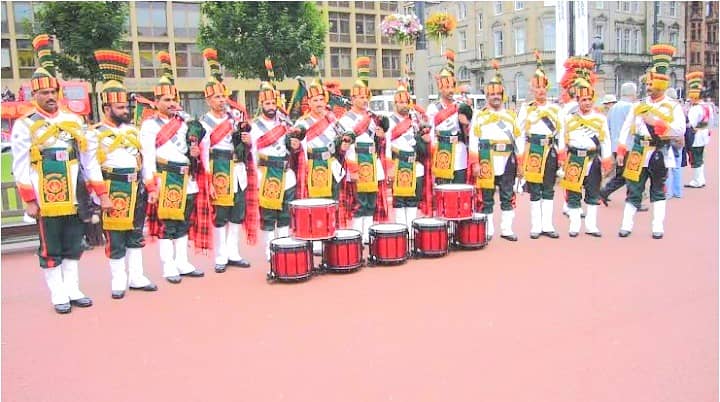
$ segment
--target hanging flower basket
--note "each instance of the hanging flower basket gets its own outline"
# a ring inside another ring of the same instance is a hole
[[[431,14],[426,23],[426,31],[429,37],[439,41],[452,35],[457,26],[457,21],[453,15],[442,12]]]
[[[418,19],[415,15],[392,14],[385,17],[381,23],[381,30],[382,34],[400,43],[411,44],[418,38],[423,28]]]

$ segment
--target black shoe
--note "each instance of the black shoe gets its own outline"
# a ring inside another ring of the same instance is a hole
[[[638,207],[638,211],[643,212],[645,212],[649,210],[649,208],[647,206],[641,205],[639,209]]]
[[[158,288],[154,283],[153,285],[152,283],[142,287],[129,287],[130,290],[144,291],[149,292],[156,291],[159,289]]]
[[[540,234],[542,235],[553,239],[557,239],[560,237],[558,233],[556,231],[552,231],[548,232],[546,231],[544,231]]]
[[[577,237],[578,236],[578,232],[569,232],[569,236],[573,238]]]
[[[618,237],[624,238],[628,237],[631,233],[630,231],[624,230],[620,230],[618,234],[620,236]]]
[[[182,276],[193,277],[202,277],[204,276],[204,272],[197,269],[195,269],[195,270],[188,273],[183,273],[179,274]]]
[[[92,300],[88,297],[84,297],[79,299],[74,300],[70,300],[70,304],[74,306],[81,307],[83,308],[92,306]]]
[[[661,232],[653,232],[652,234],[652,238],[655,239],[662,239],[664,234]]]
[[[511,234],[513,235],[501,235],[501,238],[506,239],[504,240],[512,241],[514,242],[518,240],[518,238],[516,234]]]
[[[601,232],[584,232],[588,235],[599,238],[602,237],[602,236]]]
[[[180,276],[168,276],[170,277],[166,277],[166,280],[171,283],[173,284],[177,284],[181,283],[182,279]]]
[[[242,268],[247,268],[251,267],[250,263],[243,259],[239,259],[241,260],[228,260],[228,261],[227,265],[232,266],[234,266]]]
[[[216,273],[224,273],[226,270],[226,265],[220,264],[215,264],[214,269]]]
[[[71,312],[71,304],[69,303],[64,303],[62,304],[55,304],[54,307],[55,311],[59,314],[66,314]]]
[[[538,239],[540,237],[540,233],[530,233],[530,238],[533,239]]]
[[[120,299],[124,298],[125,294],[125,291],[112,291],[112,299]]]

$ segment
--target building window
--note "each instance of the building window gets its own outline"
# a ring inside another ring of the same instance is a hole
[[[360,14],[356,14],[356,42],[361,43],[376,44],[375,27],[375,15]]]
[[[555,51],[555,20],[544,20],[543,27],[543,42],[545,51]]]
[[[398,10],[398,2],[394,1],[381,1],[380,4],[380,9],[384,11],[390,11],[394,12]]]
[[[631,4],[632,12],[635,13],[639,13],[639,2],[635,1],[634,0]]]
[[[600,37],[601,40],[604,39],[603,28],[603,24],[595,24],[594,27],[593,31],[593,35],[597,37]]]
[[[177,77],[204,77],[203,57],[196,44],[177,43],[175,47],[176,51],[175,50],[177,69]]]
[[[200,22],[200,17],[201,13],[200,8],[200,4],[196,3],[181,3],[173,2],[173,12],[174,32],[176,36],[186,38],[196,38],[198,34]]]
[[[495,15],[498,15],[502,13],[502,1],[495,1],[494,4],[494,9]]]
[[[161,36],[167,36],[166,3],[164,2],[137,2],[135,13],[137,20],[137,34],[140,36],[152,36],[156,37]]]
[[[459,2],[458,7],[458,20],[461,21],[466,19],[467,17],[467,4],[464,2]]]
[[[401,77],[401,63],[400,50],[392,50],[382,49],[382,59],[383,77]]]
[[[691,37],[691,41],[697,41],[698,39],[698,37],[696,29],[696,23],[692,22],[690,27]]]
[[[355,1],[355,8],[366,9],[374,10],[375,8],[375,2],[371,1]]]
[[[615,30],[616,44],[616,49],[618,53],[622,53],[622,31],[620,28],[616,28]]]
[[[328,5],[331,7],[345,8],[349,8],[349,1],[328,1]]]
[[[528,81],[522,73],[517,73],[515,76],[516,102],[518,102],[522,99],[526,99],[528,94]]]
[[[707,41],[711,44],[717,44],[718,40],[718,24],[710,24],[708,25],[707,36]]]
[[[30,34],[26,31],[25,26],[27,23],[34,24],[34,8],[32,2],[12,2],[13,6],[14,20],[15,30],[16,34]]]
[[[482,30],[483,28],[483,15],[482,13],[478,13],[477,18],[477,27],[478,31]]]
[[[622,5],[622,11],[625,12],[629,12],[630,10],[630,2],[628,1],[621,1]]]
[[[643,53],[641,48],[642,46],[640,35],[640,31],[639,29],[635,29],[632,34],[633,34],[632,38],[634,45],[634,53],[639,54]]]
[[[348,48],[339,48],[333,47],[330,48],[331,70],[331,76],[336,77],[352,77],[351,60],[351,50]]]
[[[2,51],[0,59],[2,66],[0,78],[7,79],[13,79],[12,70],[12,61],[10,51],[10,42],[8,39],[4,39],[1,41],[2,47],[1,45]],[[3,7],[5,4],[3,2]]]
[[[470,73],[468,69],[464,67],[461,67],[458,72],[458,80],[461,81],[469,81],[470,79]]]
[[[596,1],[595,4],[595,9],[604,9],[604,2],[602,1]]]
[[[494,44],[494,57],[502,57],[503,55],[503,34],[502,30],[496,30],[493,32]]]
[[[32,75],[36,67],[35,66],[34,52],[31,40],[27,39],[18,39],[16,41],[18,57],[17,61],[19,69],[19,78],[31,78]]]
[[[414,57],[414,53],[408,53],[404,56],[406,57],[405,63],[406,67],[406,73],[414,73],[415,68]]]
[[[677,17],[677,3],[674,2],[674,1],[670,1],[672,2],[669,2],[669,15],[672,17]]]
[[[485,58],[484,46],[483,44],[479,44],[477,50],[477,59],[482,60]]]
[[[623,49],[625,53],[630,53],[630,29],[624,29],[623,32]]]
[[[121,51],[122,51],[132,56],[133,54],[133,46],[131,42],[122,42],[122,44]],[[126,78],[135,78],[134,69],[133,57],[131,57],[130,63],[128,67],[128,72],[127,70]]]
[[[201,116],[205,113],[206,109],[206,104],[204,94],[203,92],[181,92],[180,95],[180,104],[183,110],[189,114],[195,116]]]
[[[514,9],[517,10],[522,10],[524,7],[524,2],[522,1],[515,1],[514,4]]]
[[[375,49],[365,49],[357,48],[357,57],[361,57],[365,56],[370,58],[370,66],[369,77],[377,77],[377,66],[376,62],[377,58],[376,51]]]
[[[525,28],[516,27],[514,31],[515,47],[515,55],[519,55],[525,53]]]
[[[329,31],[330,41],[335,42],[343,42],[350,43],[350,13],[345,13],[329,12]]]
[[[162,76],[162,72],[159,61],[157,61],[157,53],[161,51],[168,51],[168,43],[151,43],[139,42],[140,66],[140,78],[152,78],[156,77],[158,78]]]
[[[466,51],[467,49],[467,35],[466,31],[462,30],[464,31],[458,31],[458,45],[459,51]]]
[[[676,31],[670,31],[669,36],[669,42],[674,46],[677,48],[678,46],[678,32]]]
[[[7,16],[7,6],[5,2],[1,2],[1,9],[0,13],[1,23],[0,23],[2,31],[1,32],[5,34],[9,33],[8,21]]]

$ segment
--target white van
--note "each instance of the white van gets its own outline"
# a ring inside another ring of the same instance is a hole
[[[389,117],[394,113],[394,95],[376,95],[371,97],[369,103],[369,109],[374,113],[380,116],[384,116]]]
[[[486,96],[482,94],[467,94],[466,97],[472,101],[472,106],[473,110],[477,110],[481,109],[485,106],[486,102]],[[428,100],[430,104],[431,103],[438,100],[438,95],[433,94],[428,96]],[[459,101],[461,97],[460,95],[454,95],[453,98],[455,101]]]

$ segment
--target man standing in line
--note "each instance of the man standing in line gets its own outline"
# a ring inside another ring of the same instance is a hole
[[[200,153],[198,142],[190,139],[188,126],[180,114],[181,110],[177,102],[178,94],[172,75],[170,54],[163,51],[157,55],[165,72],[154,89],[154,97],[157,110],[155,116],[143,121],[140,132],[142,145],[144,182],[150,186],[155,185],[158,189],[157,199],[151,191],[148,200],[149,204],[157,204],[156,213],[150,214],[151,223],[158,219],[160,225],[150,224],[151,235],[159,236],[159,250],[164,276],[168,282],[175,284],[180,283],[183,277],[202,277],[205,273],[197,269],[189,262],[188,255],[189,233],[191,222],[191,217],[195,212],[195,202],[199,188],[195,176],[198,172],[191,172],[191,158],[198,158]]]
[[[33,46],[41,66],[35,70],[30,80],[35,107],[30,113],[16,122],[13,127],[11,144],[13,159],[12,170],[20,196],[24,202],[27,215],[37,219],[40,233],[39,263],[44,272],[45,280],[51,294],[51,300],[57,313],[63,314],[71,312],[72,306],[89,307],[93,301],[79,289],[79,260],[83,252],[81,242],[84,231],[83,219],[89,219],[88,200],[85,184],[87,179],[95,194],[99,196],[103,210],[110,210],[111,204],[97,161],[88,151],[86,137],[82,127],[82,118],[59,107],[58,101],[60,86],[55,74],[51,40],[48,35],[42,34],[33,39]]]
[[[142,249],[145,245],[143,230],[146,213],[147,193],[151,192],[156,198],[157,190],[153,183],[146,188],[142,180],[142,162],[140,138],[137,130],[130,122],[128,97],[123,81],[131,60],[130,56],[121,52],[109,50],[98,50],[94,54],[105,80],[101,93],[104,118],[88,135],[89,148],[93,151],[102,169],[102,174],[114,209],[104,212],[102,223],[106,239],[106,251],[111,271],[111,295],[113,299],[122,299],[127,289],[146,291],[156,291],[157,287],[144,275]]]
[[[689,122],[693,132],[692,141],[689,145],[690,162],[693,172],[693,179],[684,187],[693,188],[702,188],[706,185],[704,166],[704,148],[709,144],[710,136],[709,123],[712,114],[711,105],[700,103],[700,96],[704,74],[698,71],[686,74],[686,79],[688,83],[688,94],[691,104],[687,114]]]

